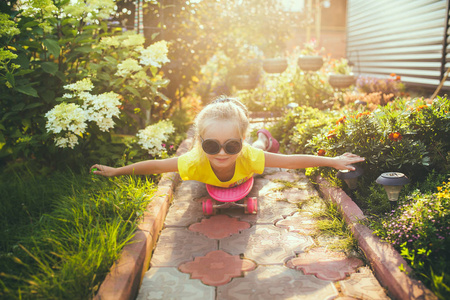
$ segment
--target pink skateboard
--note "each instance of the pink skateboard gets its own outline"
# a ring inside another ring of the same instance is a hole
[[[253,186],[254,180],[252,176],[250,179],[243,183],[235,187],[229,188],[222,188],[210,185],[206,185],[208,192],[213,199],[208,198],[208,199],[202,201],[203,213],[205,215],[215,215],[216,209],[234,207],[244,207],[246,214],[257,214],[257,198],[253,197],[246,197],[251,190]],[[243,203],[239,203],[237,202],[244,199]]]

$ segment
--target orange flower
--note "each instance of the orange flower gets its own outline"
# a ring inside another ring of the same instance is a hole
[[[395,73],[391,73],[390,75],[391,77],[395,77],[397,75]]]
[[[429,107],[426,105],[421,105],[417,107],[416,110],[419,111],[423,109],[425,109]]]
[[[361,116],[366,116],[370,115],[370,112],[362,112],[364,113],[360,113],[356,115],[356,118],[363,117]]]
[[[346,116],[344,116],[340,118],[336,123],[338,126],[341,122],[343,125],[346,119]]]
[[[400,81],[401,80],[401,76],[397,75],[396,77],[396,81]]]
[[[337,136],[336,133],[335,129],[334,129],[330,131],[329,130],[327,137],[329,139],[335,138]]]
[[[325,150],[321,149],[320,150],[319,149],[317,153],[318,155],[319,156],[325,156],[326,152]]]
[[[401,134],[398,132],[393,132],[395,133],[390,133],[388,137],[391,141],[399,141],[403,138]]]

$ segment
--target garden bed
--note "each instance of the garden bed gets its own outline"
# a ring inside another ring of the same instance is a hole
[[[400,271],[400,266],[404,266],[407,272],[411,272],[411,269],[399,253],[389,244],[381,241],[378,237],[374,235],[372,230],[360,222],[366,218],[362,211],[342,189],[336,187],[332,187],[327,181],[320,177],[316,177],[319,190],[324,198],[336,204],[341,210],[344,218],[351,229],[361,248],[369,261],[376,276],[383,286],[387,288],[390,294],[397,299],[437,299],[437,297],[419,281],[411,278],[404,272]]]

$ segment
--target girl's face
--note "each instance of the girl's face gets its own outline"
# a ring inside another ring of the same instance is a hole
[[[232,139],[245,139],[240,136],[237,126],[234,121],[228,120],[220,120],[218,121],[210,122],[206,128],[204,132],[202,137],[204,140],[209,139],[216,139],[223,145],[227,140]],[[211,165],[215,170],[226,169],[233,167],[237,158],[239,153],[232,155],[226,153],[222,147],[219,153],[212,155],[205,153]]]

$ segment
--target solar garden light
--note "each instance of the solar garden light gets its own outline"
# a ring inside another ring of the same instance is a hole
[[[409,183],[410,181],[403,173],[395,172],[386,172],[388,173],[383,173],[377,178],[376,182],[383,185],[386,191],[389,201],[391,201],[391,206],[392,208],[398,199],[401,190],[403,186]]]
[[[345,181],[347,185],[350,190],[355,190],[357,187],[357,183],[358,177],[360,177],[363,173],[363,168],[358,165],[353,167],[355,167],[355,171],[345,170],[339,170],[336,176],[340,179]]]

